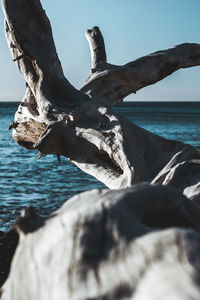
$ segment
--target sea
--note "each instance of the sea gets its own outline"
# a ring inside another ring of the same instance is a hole
[[[9,125],[13,120],[18,103],[12,102],[0,102],[0,120],[1,124],[0,131],[0,231],[8,231],[13,225],[23,208],[29,206],[34,206],[39,214],[43,216],[48,216],[51,212],[59,207],[68,199],[78,193],[95,188],[105,188],[105,186],[94,178],[84,173],[71,163],[65,157],[61,158],[61,163],[59,164],[55,155],[48,155],[36,161],[37,152],[24,149],[14,142],[8,129]],[[200,151],[200,102],[182,102],[126,102],[113,109],[119,112],[138,125],[154,133],[169,139],[178,140],[192,145]]]

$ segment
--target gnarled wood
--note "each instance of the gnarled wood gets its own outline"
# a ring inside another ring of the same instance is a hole
[[[192,147],[176,141],[170,141],[155,135],[137,126],[108,108],[120,101],[129,94],[147,85],[155,83],[178,69],[200,64],[200,46],[196,44],[183,44],[171,49],[160,51],[138,59],[121,67],[108,64],[102,35],[97,27],[87,32],[92,56],[92,72],[85,86],[79,91],[74,88],[64,76],[56,51],[48,18],[43,10],[39,0],[3,0],[6,35],[13,59],[26,80],[26,93],[15,115],[15,119],[11,126],[14,139],[24,147],[38,149],[40,158],[43,154],[53,154],[66,156],[82,170],[94,176],[112,189],[124,188],[141,181],[148,181],[168,186],[140,185],[125,190],[105,191],[96,190],[79,195],[68,202],[45,221],[37,215],[33,209],[27,209],[16,225],[20,235],[20,241],[12,265],[10,275],[2,290],[1,300],[90,299],[145,299],[189,299],[200,300],[199,283],[200,208],[195,202],[200,203],[200,154]]]
[[[87,37],[89,31],[89,41],[92,60],[92,67],[90,76],[82,88],[81,91],[97,99],[98,102],[106,106],[111,106],[115,105],[119,102],[122,102],[125,97],[149,85],[156,83],[174,72],[182,68],[186,68],[200,65],[200,45],[192,43],[185,43],[166,50],[162,50],[137,59],[122,66],[108,64],[105,58],[101,63],[101,57],[106,57],[104,44],[101,32],[96,26],[90,30],[87,31]],[[98,54],[99,63],[94,64],[94,59]],[[96,49],[98,49],[98,53],[96,53]]]
[[[175,190],[171,188],[162,186],[136,185],[129,189],[116,191],[96,190],[80,194],[69,200],[42,225],[41,219],[28,211],[28,215],[24,214],[16,224],[21,238],[13,260],[9,277],[3,286],[1,300],[24,300],[69,299],[73,300],[94,299],[106,299],[110,300],[123,299],[151,300],[164,299],[190,299],[199,300],[200,294],[200,275],[199,264],[200,236],[199,232],[200,224],[200,208]]]
[[[19,145],[28,149],[34,149],[34,145],[38,140],[45,130],[46,127],[45,123],[38,122],[30,118],[28,122],[16,123],[15,124],[15,132],[13,135],[13,136],[15,140]]]
[[[51,116],[52,105],[59,105],[61,102],[63,106],[70,107],[74,106],[78,102],[83,101],[88,98],[78,91],[68,82],[63,73],[62,67],[57,55],[52,35],[50,23],[39,1],[37,0],[30,1],[26,0],[11,1],[3,0],[2,4],[5,17],[5,30],[8,43],[13,59],[16,63],[26,82],[30,88],[32,93],[36,100],[39,113],[45,122],[49,122],[56,117],[55,113]]]
[[[141,181],[152,181],[155,177],[173,157],[177,152],[181,152],[187,149],[193,153],[195,151],[192,147],[176,141],[169,141],[148,132],[116,114],[108,107],[122,99],[128,91],[132,92],[144,86],[155,82],[180,68],[198,65],[200,61],[199,44],[184,44],[171,49],[157,52],[120,67],[107,64],[103,38],[99,29],[95,27],[87,33],[91,47],[93,72],[84,88],[80,91],[75,89],[64,76],[61,65],[56,52],[49,21],[41,5],[39,0],[30,1],[26,0],[2,0],[5,17],[5,27],[8,43],[14,60],[25,79],[27,86],[25,95],[15,115],[13,134],[14,139],[22,145],[28,148],[33,148],[39,150],[39,155],[48,154],[64,155],[84,171],[97,178],[111,188],[124,188]]]

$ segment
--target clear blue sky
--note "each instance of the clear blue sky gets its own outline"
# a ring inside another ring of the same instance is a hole
[[[107,52],[109,62],[116,64],[123,64],[144,55],[158,50],[165,49],[184,42],[191,42],[200,43],[200,0],[84,0],[60,0],[56,1],[46,0],[41,0],[43,5],[51,22],[55,41],[58,53],[66,76],[74,86],[80,88],[88,76],[90,65],[90,56],[88,44],[84,34],[86,30],[96,25],[99,26],[104,36]],[[169,100],[200,101],[200,67],[192,68],[178,71],[162,81],[152,86],[144,88],[135,95],[129,96],[128,100]],[[23,96],[25,88],[24,81],[12,60],[4,37],[3,28],[3,15],[1,11],[0,20],[0,101],[15,101],[20,100]]]

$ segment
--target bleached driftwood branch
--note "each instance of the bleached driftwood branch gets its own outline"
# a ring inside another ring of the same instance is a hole
[[[96,26],[91,29],[87,30],[85,34],[87,39],[89,43],[91,55],[91,62],[92,66],[91,71],[92,73],[95,72],[100,69],[107,64],[107,59],[104,41],[103,37],[98,27]]]
[[[98,99],[97,101],[102,104],[108,106],[112,106],[122,101],[127,96],[149,85],[156,83],[174,72],[182,68],[186,68],[200,65],[200,45],[192,43],[185,43],[166,50],[162,50],[137,59],[122,66],[112,65],[107,63],[103,38],[101,32],[97,26],[86,32],[90,47],[92,62],[92,67],[90,76],[81,90],[89,95]]]
[[[12,264],[10,275],[3,287],[1,300],[62,299],[137,299],[186,299],[199,300],[199,222],[200,210],[197,204],[200,200],[200,153],[192,147],[176,141],[170,141],[155,135],[131,123],[125,118],[114,113],[109,107],[120,101],[129,94],[147,85],[152,84],[181,68],[200,65],[200,44],[184,44],[171,49],[157,52],[138,59],[121,67],[108,64],[102,35],[97,27],[87,32],[92,58],[92,68],[90,76],[84,87],[79,91],[74,88],[64,76],[56,51],[49,21],[41,5],[39,0],[2,0],[5,19],[5,30],[12,57],[26,81],[26,92],[10,127],[13,131],[13,138],[22,146],[29,149],[38,149],[39,157],[46,154],[64,155],[84,171],[94,176],[112,189],[124,188],[141,181],[147,181],[160,184],[160,186],[142,184],[125,190],[109,191],[94,191],[79,195],[65,204],[61,209],[45,220],[36,215],[33,209],[28,209],[17,223],[20,239]]]
[[[26,93],[16,113],[14,122],[11,126],[13,130],[13,137],[20,145],[29,149],[38,149],[40,158],[44,154],[64,155],[84,171],[95,177],[111,188],[127,187],[134,183],[146,180],[152,180],[172,158],[175,154],[189,147],[179,142],[165,140],[146,131],[131,123],[127,120],[114,113],[108,107],[122,100],[127,94],[163,78],[179,68],[199,65],[200,46],[196,44],[184,44],[171,49],[158,52],[139,59],[121,67],[111,65],[107,63],[104,42],[100,30],[96,27],[86,32],[90,45],[92,57],[92,72],[86,85],[79,91],[74,88],[64,76],[62,68],[55,49],[50,23],[41,5],[39,0],[15,0],[11,1],[2,0],[5,19],[5,28],[7,39],[13,58],[24,78],[27,86]]]
[[[72,86],[64,76],[62,68],[56,52],[49,21],[39,1],[15,0],[11,1],[3,0],[3,8],[5,16],[5,31],[12,56],[24,78],[27,85],[26,93],[15,116],[15,122],[11,126],[13,130],[13,137],[20,145],[29,149],[38,149],[40,158],[43,154],[53,154],[66,156],[81,169],[97,178],[111,188],[127,187],[134,183],[146,180],[152,180],[172,158],[176,153],[189,147],[181,143],[166,140],[156,136],[142,129],[123,118],[113,113],[108,107],[122,100],[127,94],[163,78],[179,68],[199,65],[200,46],[196,44],[184,44],[171,49],[158,52],[139,59],[121,67],[114,66],[107,63],[104,42],[100,30],[96,27],[86,32],[90,45],[92,57],[92,72],[86,85],[79,91]],[[102,102],[107,106],[102,108]]]

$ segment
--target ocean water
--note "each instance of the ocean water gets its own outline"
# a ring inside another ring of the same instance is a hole
[[[84,173],[66,159],[61,157],[62,163],[58,164],[56,156],[50,155],[46,156],[39,160],[36,160],[37,152],[20,148],[10,137],[11,133],[8,130],[9,123],[13,121],[13,117],[17,107],[17,103],[0,103],[0,120],[1,124],[0,137],[0,230],[7,231],[19,215],[22,208],[32,205],[36,208],[40,215],[47,215],[58,207],[69,198],[78,193],[93,188],[101,188],[105,186],[90,176]],[[200,102],[140,102],[134,103],[128,102],[114,108],[132,121],[150,131],[167,138],[179,140],[192,145],[200,151]]]

